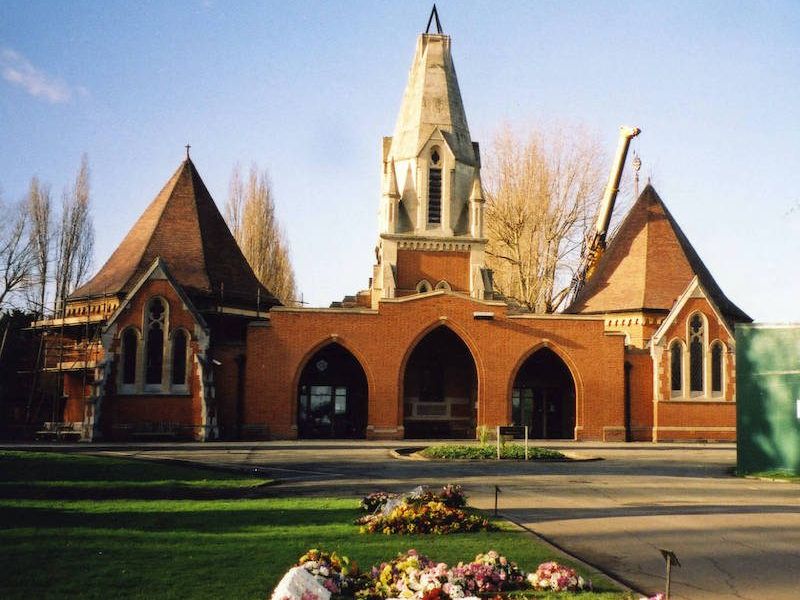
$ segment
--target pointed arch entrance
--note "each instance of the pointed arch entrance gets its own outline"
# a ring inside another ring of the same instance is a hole
[[[404,429],[406,438],[475,438],[476,420],[477,372],[472,354],[461,338],[447,326],[439,326],[428,333],[417,344],[410,355],[406,364],[403,387]]]
[[[317,351],[307,362],[301,373],[298,386],[297,407],[297,421],[298,437],[306,439],[323,438],[364,438],[366,431],[368,404],[368,387],[366,375],[360,363],[351,352],[338,343],[331,343]]]
[[[515,378],[512,390],[512,420],[515,425],[528,425],[531,438],[546,439],[573,439],[575,428],[575,382],[569,369],[561,357],[549,348],[541,348],[529,356],[520,367]]]

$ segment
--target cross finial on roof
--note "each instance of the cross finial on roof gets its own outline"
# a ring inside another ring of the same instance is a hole
[[[190,148],[191,148],[190,144],[187,143],[185,147],[186,149],[186,158],[189,159],[190,157]]]
[[[436,29],[438,34],[442,34],[442,29],[437,9],[434,2],[433,6],[426,29],[426,35],[430,32],[431,25],[435,18]]]

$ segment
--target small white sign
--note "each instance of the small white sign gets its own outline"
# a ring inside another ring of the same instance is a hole
[[[797,419],[799,419],[800,421],[800,399],[799,399],[795,401],[797,402],[796,403]]]

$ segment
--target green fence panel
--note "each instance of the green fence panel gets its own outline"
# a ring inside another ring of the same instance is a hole
[[[740,474],[775,471],[800,474],[800,325],[753,325],[736,325],[737,468]]]

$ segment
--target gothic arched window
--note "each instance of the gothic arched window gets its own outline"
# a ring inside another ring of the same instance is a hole
[[[704,355],[705,351],[704,344],[705,338],[704,319],[699,313],[694,315],[690,318],[689,325],[689,351],[690,391],[693,393],[702,393],[704,390]]]
[[[432,287],[430,283],[426,280],[421,280],[416,287],[416,293],[424,293],[432,291]]]
[[[121,353],[122,375],[121,383],[124,385],[130,385],[135,384],[136,378],[136,369],[138,346],[138,335],[135,329],[129,328],[122,335]]]
[[[715,395],[721,395],[723,391],[723,362],[724,350],[722,342],[716,340],[711,347],[711,392]]]
[[[184,330],[180,329],[174,332],[172,339],[172,362],[171,383],[174,385],[186,385],[187,363],[187,335]]]
[[[672,396],[681,395],[683,388],[683,371],[682,367],[683,351],[682,345],[680,341],[674,340],[670,347],[670,377]]]
[[[147,306],[145,322],[146,326],[145,351],[145,385],[161,385],[163,380],[164,340],[166,325],[166,316],[167,309],[166,304],[161,298],[152,298]]]
[[[436,285],[436,289],[438,290],[442,290],[451,291],[451,287],[449,283],[444,280],[440,280]]]

